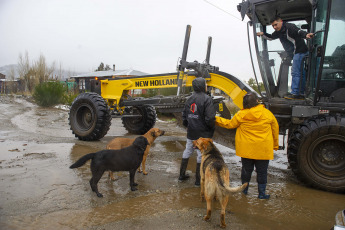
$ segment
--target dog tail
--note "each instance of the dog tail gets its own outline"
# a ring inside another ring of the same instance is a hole
[[[243,185],[236,187],[231,187],[225,184],[221,176],[220,175],[220,171],[218,171],[217,174],[219,186],[223,191],[230,193],[240,192],[244,190],[248,185],[248,183],[244,183]]]
[[[248,183],[245,183],[240,186],[236,187],[232,187],[224,185],[225,190],[230,193],[240,192],[244,190],[248,185]]]
[[[71,168],[71,169],[80,167],[85,164],[88,160],[93,159],[95,155],[95,153],[92,153],[88,154],[82,157],[69,167]]]

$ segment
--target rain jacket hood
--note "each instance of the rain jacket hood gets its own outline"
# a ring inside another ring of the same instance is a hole
[[[256,106],[249,109],[243,109],[236,113],[234,117],[230,120],[220,117],[216,117],[216,125],[226,128],[230,129],[237,128],[235,140],[236,151],[236,155],[244,158],[262,160],[273,160],[273,150],[277,150],[279,146],[278,139],[279,141],[279,127],[276,119],[272,113],[268,110],[261,104]]]
[[[253,107],[249,109],[245,109],[240,113],[239,114],[242,118],[242,119],[255,121],[259,121],[261,118],[263,114],[264,109],[265,109],[263,105],[259,105],[254,107]]]
[[[206,82],[204,78],[197,78],[193,80],[192,85],[195,92],[206,92]]]

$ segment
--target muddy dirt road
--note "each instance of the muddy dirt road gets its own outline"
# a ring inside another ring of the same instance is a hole
[[[151,148],[151,152],[147,161],[148,175],[137,174],[138,191],[130,191],[128,173],[115,173],[116,181],[110,181],[105,173],[97,186],[105,198],[99,198],[91,190],[89,184],[90,175],[89,164],[77,169],[69,169],[70,165],[83,155],[103,149],[112,138],[120,136],[129,136],[119,120],[113,119],[110,131],[101,141],[91,142],[82,142],[73,137],[68,125],[68,111],[56,108],[48,109],[40,108],[21,98],[0,97],[0,229],[181,229],[219,229],[219,204],[215,202],[210,223],[201,219],[206,213],[206,203],[201,203],[199,195],[200,188],[194,186],[195,156],[190,160],[188,169],[193,178],[181,184],[177,181],[180,162],[185,143],[185,131],[170,120],[158,120],[155,126],[166,131],[166,135],[158,138]],[[257,189],[254,175],[248,197],[238,193],[230,197],[226,215],[227,229],[330,229],[334,224],[334,218],[337,211],[345,208],[345,196],[311,189],[299,183],[287,167],[286,155],[282,152],[278,152],[269,167],[268,189],[271,199],[267,201],[257,200]],[[235,156],[234,150],[218,145],[221,150],[230,169],[231,185],[236,186],[240,184],[240,167],[239,158]]]

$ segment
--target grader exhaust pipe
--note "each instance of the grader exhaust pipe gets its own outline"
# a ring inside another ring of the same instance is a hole
[[[177,96],[181,95],[180,94],[181,89],[182,85],[183,77],[185,68],[186,68],[187,61],[186,61],[188,50],[190,36],[191,30],[191,26],[189,25],[187,25],[186,30],[184,43],[182,55],[182,58],[180,62],[179,69],[177,77],[178,88],[177,91]]]
[[[212,41],[212,37],[208,37],[207,51],[206,56],[205,63],[201,64],[196,61],[192,62],[187,62],[187,56],[190,37],[191,30],[191,26],[187,25],[184,43],[183,49],[182,56],[178,70],[177,81],[178,88],[177,89],[177,96],[179,96],[180,95],[182,86],[185,69],[192,69],[196,71],[198,75],[198,77],[205,77],[205,74],[207,74],[209,69],[217,69],[217,67],[211,67],[209,64],[210,60],[210,56]]]

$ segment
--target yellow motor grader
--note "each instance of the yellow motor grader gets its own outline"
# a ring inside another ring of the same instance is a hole
[[[71,129],[77,138],[87,141],[99,140],[106,134],[110,127],[112,118],[121,118],[124,126],[130,133],[137,134],[144,134],[155,125],[156,119],[156,110],[161,112],[178,114],[182,112],[185,102],[190,95],[185,93],[186,87],[191,87],[193,79],[197,77],[201,77],[205,78],[209,87],[218,88],[231,97],[234,103],[240,108],[242,108],[242,98],[247,92],[254,91],[249,86],[233,76],[224,72],[219,71],[219,68],[209,64],[212,37],[209,37],[205,63],[191,62],[186,61],[191,28],[189,24],[186,30],[185,41],[182,58],[178,67],[179,72],[161,74],[129,77],[113,77],[103,80],[92,80],[91,87],[92,92],[80,94],[74,101],[71,107],[69,118]],[[149,98],[145,98],[141,97],[133,98],[129,95],[129,91],[135,89],[157,89],[160,88],[177,88],[177,94],[172,96],[156,96]],[[234,137],[235,131],[217,128],[217,141],[232,147],[234,146],[234,138],[226,138],[229,136]],[[224,117],[231,118],[230,113],[223,101],[224,97],[220,96],[213,96],[214,105],[219,113]]]

